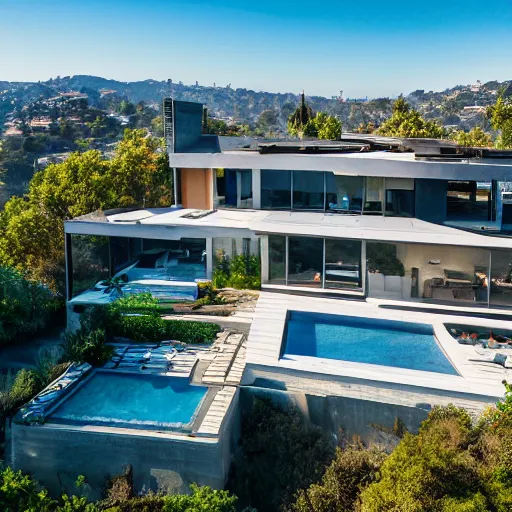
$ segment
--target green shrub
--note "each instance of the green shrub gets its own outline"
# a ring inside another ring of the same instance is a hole
[[[10,391],[11,397],[14,403],[21,404],[25,403],[35,396],[43,387],[42,387],[37,375],[33,370],[25,369],[21,369],[16,375],[14,382]]]
[[[380,471],[380,480],[363,490],[361,494],[361,512],[379,512],[385,510],[407,511],[470,510],[487,510],[481,508],[482,498],[485,492],[478,462],[469,449],[474,438],[470,420],[466,411],[451,406],[446,408],[435,408],[421,427],[418,435],[407,434],[383,464]]]
[[[2,469],[0,466],[0,511],[5,512],[49,512],[54,510],[55,502],[49,498],[46,491],[39,488],[38,484],[28,476],[19,471],[16,472],[9,467]]]
[[[0,266],[0,345],[29,338],[47,327],[52,316],[60,306],[61,302],[50,290],[39,283],[29,280],[21,273],[9,267]]]
[[[305,488],[320,479],[326,467],[332,460],[334,448],[327,436],[321,429],[306,422],[296,409],[281,410],[266,400],[256,400],[252,411],[243,421],[239,450],[235,457],[234,474],[229,487],[239,498],[243,505],[251,505],[262,511],[276,511],[291,504],[297,491]]]
[[[86,328],[82,327],[74,332],[68,332],[63,335],[64,344],[63,345],[63,360],[79,363],[85,362],[95,366],[100,366],[106,363],[113,353],[113,348],[106,344],[106,335],[104,329],[96,329],[90,333]]]
[[[296,501],[290,509],[294,512],[309,512],[313,510],[317,512],[342,511],[354,511],[360,491],[376,480],[379,469],[386,457],[385,453],[375,449],[369,450],[357,445],[343,450],[337,449],[335,458],[324,474],[320,483],[311,485],[308,489],[300,492]]]
[[[260,258],[255,255],[246,256],[242,254],[236,255],[231,259],[221,250],[216,256],[216,265],[214,269],[212,280],[213,286],[218,289],[227,287],[231,287],[237,289],[261,289],[260,263]]]

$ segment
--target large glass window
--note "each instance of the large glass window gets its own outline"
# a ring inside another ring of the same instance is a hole
[[[383,213],[384,199],[384,178],[374,177],[366,177],[366,194],[363,213],[366,214],[373,214],[378,215]]]
[[[322,288],[323,259],[323,239],[319,238],[297,237],[289,237],[288,242],[289,259],[288,268],[288,285],[314,287]]]
[[[264,209],[291,209],[291,171],[277,170],[261,170],[261,207]]]
[[[252,207],[252,170],[230,169],[216,169],[216,196],[215,201],[216,205],[237,208],[247,208]]]
[[[300,171],[293,171],[293,209],[320,210],[324,210],[324,172]]]
[[[447,220],[454,222],[460,221],[474,223],[492,221],[494,216],[493,211],[492,186],[490,182],[462,181],[449,181],[447,195]]]
[[[109,275],[109,238],[104,236],[84,235],[71,235],[72,282],[72,288],[71,293],[73,297],[93,287],[99,281],[108,279]]]
[[[326,190],[327,194],[326,205],[326,209],[331,211],[360,213],[362,208],[363,199],[364,181],[364,177],[335,175],[332,173],[326,173]]]
[[[268,237],[269,255],[269,282],[273,284],[279,284],[284,285],[286,282],[286,237],[272,235]]]
[[[506,306],[510,307],[512,304],[512,251],[497,250],[493,250],[491,253],[491,259],[490,306]]]
[[[361,265],[361,241],[351,240],[343,240],[327,239],[325,242],[325,288],[362,288]]]
[[[386,189],[386,215],[391,216],[414,217],[414,190]]]
[[[486,304],[488,291],[488,271],[489,251],[484,249],[439,245],[367,242],[368,295],[375,297],[397,299],[417,299],[429,302],[462,303],[469,305],[477,303]]]

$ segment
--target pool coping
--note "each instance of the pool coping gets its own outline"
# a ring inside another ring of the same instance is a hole
[[[333,299],[304,297],[288,294],[274,294],[262,291],[256,308],[255,315],[247,343],[247,364],[243,384],[251,385],[251,367],[271,367],[276,373],[292,371],[358,379],[379,384],[389,383],[407,388],[426,388],[448,393],[474,395],[497,398],[504,395],[502,380],[507,377],[512,377],[512,370],[471,362],[470,359],[478,357],[472,346],[459,344],[445,328],[444,323],[462,323],[481,327],[487,326],[512,330],[512,322],[501,320],[490,320],[479,318],[383,309],[372,303]],[[280,359],[281,350],[288,311],[297,311],[343,315],[427,324],[432,326],[439,345],[458,373],[458,376],[445,374],[377,365],[303,356],[289,356]]]

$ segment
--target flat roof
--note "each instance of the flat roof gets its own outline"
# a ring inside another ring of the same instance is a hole
[[[154,208],[104,214],[101,222],[82,217],[65,222],[66,233],[85,234],[103,234],[107,236],[132,236],[156,238],[191,237],[254,236],[254,234],[273,234],[335,238],[346,238],[381,241],[494,248],[512,249],[512,238],[491,236],[466,231],[413,218],[341,214],[316,212],[220,209],[216,210],[204,210],[165,208],[160,209]]]

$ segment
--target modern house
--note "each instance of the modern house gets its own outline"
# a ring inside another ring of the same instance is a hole
[[[266,141],[203,134],[203,105],[165,99],[165,129],[174,181],[174,206],[166,209],[146,209],[97,213],[66,222],[68,297],[71,305],[110,301],[99,281],[110,276],[122,277],[126,291],[149,289],[157,295],[189,298],[197,296],[197,281],[211,278],[219,255],[258,254],[261,259],[262,289],[334,297],[404,301],[411,305],[433,303],[442,306],[509,308],[512,304],[512,202],[512,152],[456,147],[452,142],[424,139],[398,139],[359,135],[344,135],[341,141]]]
[[[454,403],[477,413],[503,395],[502,379],[511,379],[512,347],[512,152],[458,147],[450,141],[345,135],[338,141],[273,141],[203,134],[203,105],[166,99],[164,103],[165,132],[174,182],[174,205],[169,208],[101,212],[74,219],[65,223],[68,291],[68,327],[73,327],[84,305],[111,301],[114,296],[104,278],[117,277],[126,293],[147,290],[164,299],[197,298],[199,281],[211,278],[218,266],[234,255],[259,256],[262,290],[249,333],[240,393],[242,403],[260,395],[295,403],[309,418],[336,436],[340,429],[368,440],[380,435],[371,425],[380,424],[390,428],[397,417],[414,431],[433,405]]]

